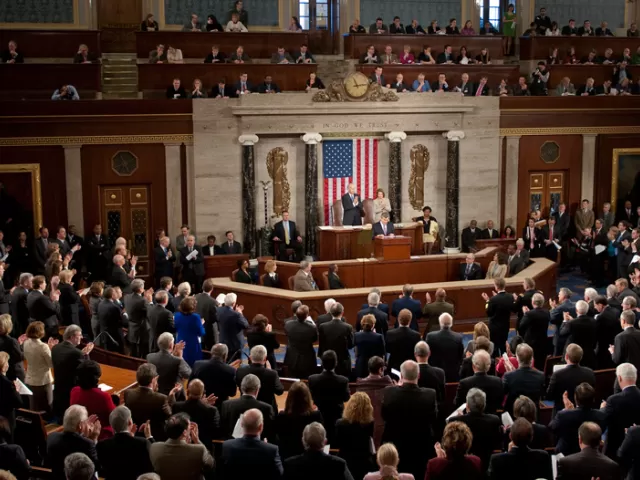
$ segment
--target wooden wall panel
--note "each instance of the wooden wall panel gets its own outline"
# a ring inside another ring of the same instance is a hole
[[[568,206],[572,215],[579,206],[581,190],[582,158],[582,135],[562,135],[560,136],[524,136],[520,139],[518,173],[518,219],[516,227],[519,235],[524,225],[528,212],[529,172],[538,171],[566,170],[568,185],[567,191],[568,197]],[[555,163],[547,164],[540,159],[540,148],[546,141],[552,141],[557,143],[560,149],[560,157]]]
[[[67,198],[65,172],[65,160],[63,146],[50,146],[48,147],[0,147],[0,164],[21,164],[36,163],[40,164],[42,201],[43,224],[51,230],[60,225],[67,225]],[[33,232],[28,232],[30,239]]]
[[[611,185],[613,150],[620,148],[640,148],[640,136],[636,135],[602,135],[598,137],[595,178],[596,178],[595,187],[594,191],[596,204],[599,212],[601,211],[601,205],[605,202],[611,201]]]

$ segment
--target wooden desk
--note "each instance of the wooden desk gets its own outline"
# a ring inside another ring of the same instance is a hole
[[[507,245],[515,245],[517,238],[507,239],[499,239],[484,239],[476,240],[476,247],[478,250],[482,250],[486,248],[498,248],[500,251],[505,252],[507,251]]]
[[[410,45],[416,58],[422,52],[424,46],[431,46],[431,50],[434,57],[443,52],[445,45],[451,45],[456,56],[461,46],[466,46],[470,55],[474,57],[479,54],[482,48],[486,47],[494,60],[503,59],[502,48],[502,36],[485,36],[481,35],[473,36],[447,35],[386,35],[364,34],[344,34],[344,52],[345,58],[358,59],[366,53],[369,45],[374,45],[379,53],[384,52],[385,45],[391,45],[394,53],[401,54],[405,45]]]
[[[205,269],[205,278],[227,277],[230,278],[232,272],[238,268],[237,262],[240,260],[249,260],[249,254],[235,254],[233,255],[226,255],[206,256],[204,257]]]
[[[298,51],[301,45],[309,43],[308,33],[280,32],[267,33],[263,32],[231,33],[206,33],[166,31],[158,32],[136,32],[136,52],[138,58],[148,58],[151,51],[156,49],[158,44],[163,44],[167,50],[170,46],[181,49],[184,58],[200,58],[204,60],[211,51],[213,45],[217,45],[220,51],[229,56],[234,53],[238,46],[242,45],[246,54],[253,59],[263,58],[261,59],[271,58],[272,54],[277,53],[278,47],[284,47],[286,51],[292,54]]]
[[[221,78],[225,78],[229,88],[234,88],[242,73],[248,73],[248,82],[256,87],[263,82],[266,75],[272,75],[274,83],[278,85],[282,91],[304,91],[309,74],[317,70],[317,64],[295,65],[245,64],[138,64],[138,89],[143,92],[147,92],[156,97],[160,96],[164,98],[166,90],[172,83],[174,78],[180,78],[183,85],[188,92],[194,79],[199,77],[208,94]]]
[[[392,238],[391,237],[377,238],[374,239],[374,256],[379,259],[387,260],[409,260],[411,253],[411,246],[412,240],[410,237],[400,236],[396,236]]]
[[[100,32],[96,30],[41,30],[19,29],[0,29],[0,50],[5,50],[9,41],[13,40],[17,42],[19,51],[27,60],[31,58],[68,58],[70,64],[80,44],[86,44],[91,52],[101,57],[100,42]]]
[[[95,92],[101,92],[101,64],[1,64],[0,69],[0,99],[15,99],[23,96],[30,99],[50,99],[55,90],[65,84],[71,84],[77,89],[81,99],[90,99],[95,97]]]
[[[558,48],[558,55],[563,61],[569,49],[572,45],[576,51],[576,55],[580,58],[587,55],[593,49],[597,50],[598,55],[602,55],[607,48],[612,48],[615,57],[620,56],[625,48],[630,48],[632,55],[640,45],[640,38],[616,37],[587,37],[565,36],[551,37],[539,36],[524,38],[526,37],[520,37],[520,60],[547,60],[551,49]]]
[[[100,383],[104,383],[114,388],[107,393],[111,394],[120,395],[125,390],[137,386],[136,371],[116,367],[103,364],[101,364],[102,375],[100,379]]]
[[[404,81],[411,85],[420,73],[424,73],[426,78],[431,85],[437,82],[439,73],[445,73],[450,89],[461,82],[461,77],[462,73],[469,73],[470,81],[475,82],[479,81],[482,76],[488,76],[488,85],[493,89],[505,77],[510,84],[516,83],[520,74],[518,65],[453,65],[383,65],[383,74],[387,83],[392,84],[398,73],[402,73],[404,77]],[[376,66],[374,65],[358,64],[357,69],[365,74],[369,77],[374,73]]]
[[[550,76],[549,74],[548,88],[551,94],[551,90],[556,88],[560,84],[563,77],[568,76],[576,89],[585,84],[588,77],[594,77],[596,87],[602,85],[604,80],[611,80],[613,73],[613,65],[553,65],[549,67]],[[635,79],[640,73],[640,66],[628,66],[627,68]]]

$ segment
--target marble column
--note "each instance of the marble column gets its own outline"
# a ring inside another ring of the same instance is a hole
[[[255,212],[256,207],[255,170],[255,158],[254,145],[259,141],[258,136],[254,135],[241,135],[238,140],[242,147],[242,184],[243,224],[243,251],[254,258],[256,254],[256,246],[257,236]]]
[[[389,155],[389,171],[388,196],[391,206],[393,222],[398,223],[402,222],[402,175],[401,166],[402,162],[401,147],[401,142],[407,138],[406,132],[396,131],[385,134],[385,138],[390,142]]]
[[[186,182],[187,214],[188,222],[191,228],[192,232],[198,233],[198,226],[196,221],[195,208],[195,152],[193,144],[185,144],[186,162]]]
[[[170,238],[174,238],[179,234],[182,223],[182,193],[181,170],[181,143],[175,143],[165,142],[165,160],[167,205],[167,218],[166,233]]]
[[[450,131],[443,133],[443,137],[447,139],[448,143],[447,147],[446,198],[446,218],[445,253],[459,253],[459,183],[459,142],[466,137],[464,131]]]
[[[75,225],[77,234],[83,236],[84,234],[84,221],[81,159],[81,145],[64,145],[66,191],[74,194],[67,193],[67,225]]]
[[[583,134],[582,166],[581,185],[581,198],[590,200],[593,205],[594,202],[595,165],[596,157],[596,143],[597,135],[589,134]]]
[[[318,146],[322,140],[322,136],[318,133],[307,133],[300,138],[306,143],[305,152],[305,210],[306,214],[305,229],[305,254],[309,256],[315,255],[317,250],[317,228],[319,224],[318,189]]]
[[[517,222],[518,188],[519,151],[520,136],[507,136],[506,139],[505,179],[504,225],[500,225],[502,229],[507,225],[515,226]]]

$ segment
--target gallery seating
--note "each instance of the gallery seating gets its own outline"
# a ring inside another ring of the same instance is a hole
[[[392,84],[399,72],[403,74],[405,83],[411,84],[417,77],[419,73],[424,73],[427,81],[431,84],[436,82],[440,73],[445,73],[450,88],[459,83],[462,73],[468,73],[471,82],[478,82],[482,76],[488,76],[488,84],[490,88],[494,88],[504,77],[510,85],[517,83],[520,74],[519,69],[519,65],[383,65],[383,75],[387,83]],[[359,64],[356,68],[370,77],[374,73],[376,65]]]
[[[18,45],[18,50],[25,58],[26,63],[38,58],[67,58],[71,64],[80,44],[86,44],[90,52],[99,57],[101,56],[100,43],[100,32],[96,30],[42,30],[20,29],[0,29],[0,50],[4,50],[7,46],[8,42],[12,40],[16,41]]]
[[[94,99],[102,91],[101,64],[46,64],[27,63],[23,64],[9,65],[4,64],[0,65],[0,100],[37,99],[50,99],[55,90],[62,85],[71,84],[76,88],[81,99]]]
[[[576,55],[580,58],[587,56],[592,49],[596,50],[599,56],[603,54],[606,48],[612,48],[615,57],[621,56],[624,48],[630,48],[632,55],[640,45],[640,38],[624,37],[602,37],[588,36],[584,37],[570,36],[536,36],[534,37],[522,37],[519,39],[520,45],[520,60],[546,60],[552,48],[558,48],[559,58],[564,59],[570,47],[575,47]]]
[[[556,88],[560,84],[563,77],[569,77],[576,89],[585,83],[588,77],[593,77],[597,86],[602,85],[603,81],[612,78],[614,67],[611,65],[550,65],[549,70],[550,74],[548,84],[548,89]],[[635,79],[640,73],[640,66],[627,67]]]

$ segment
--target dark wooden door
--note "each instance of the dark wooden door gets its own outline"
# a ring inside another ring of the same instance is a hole
[[[528,206],[529,212],[539,209],[542,213],[544,219],[558,210],[558,205],[563,202],[566,202],[566,180],[567,176],[565,171],[545,171],[543,172],[530,172],[529,177],[529,202]]]
[[[308,30],[309,34],[310,49],[312,53],[329,54],[336,54],[339,43],[340,32],[339,19],[339,0],[300,0],[298,13],[300,22],[304,30]]]

